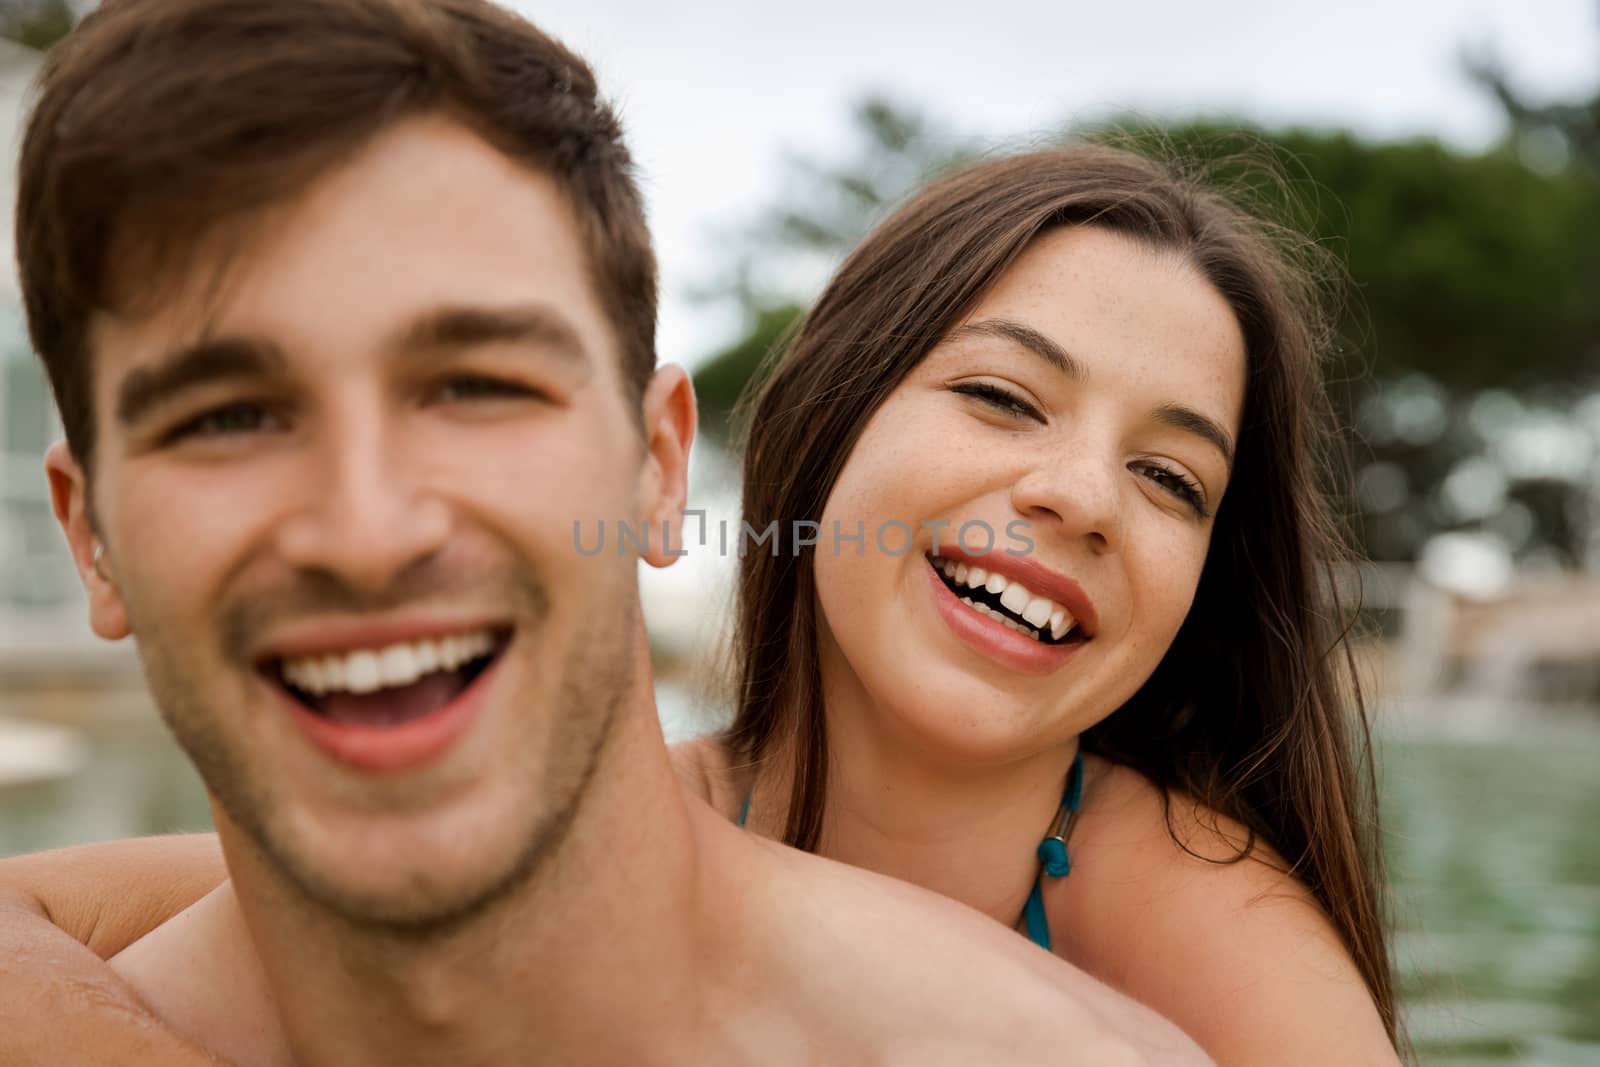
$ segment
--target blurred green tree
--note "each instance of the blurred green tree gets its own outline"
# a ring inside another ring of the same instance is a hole
[[[1408,558],[1429,533],[1459,521],[1437,505],[1433,492],[1463,458],[1484,445],[1482,434],[1457,427],[1472,394],[1486,388],[1527,392],[1592,382],[1600,361],[1600,174],[1578,166],[1536,170],[1510,145],[1469,153],[1427,139],[1374,144],[1342,130],[1267,129],[1236,123],[1193,121],[1163,126],[1115,121],[1069,130],[1066,135],[1112,140],[1204,171],[1208,178],[1275,219],[1308,233],[1341,260],[1350,280],[1343,307],[1340,365],[1330,368],[1337,399],[1353,422],[1365,403],[1404,382],[1422,382],[1442,416],[1421,429],[1411,424],[1369,435],[1365,456],[1399,467],[1409,500],[1366,531],[1381,557]],[[791,159],[775,205],[752,219],[734,244],[736,260],[720,290],[742,309],[747,327],[737,341],[704,363],[695,376],[709,433],[725,440],[733,432],[728,417],[742,389],[790,329],[828,271],[899,199],[939,172],[978,153],[981,145],[955,136],[925,116],[874,97],[856,107],[851,145],[840,161]],[[1556,512],[1543,500],[1529,508],[1539,526],[1558,525],[1557,541],[1569,539],[1563,524],[1537,521]]]
[[[743,331],[734,342],[704,362],[694,376],[704,432],[724,442],[733,435],[735,405],[748,383],[758,376],[762,362],[786,338],[823,279],[852,247],[903,197],[932,176],[976,155],[978,144],[959,137],[922,114],[880,97],[868,97],[856,105],[851,117],[853,144],[845,161],[837,163],[791,155],[772,204],[730,237],[732,252],[726,275],[712,280],[700,294],[708,299],[730,298],[743,314]]]
[[[11,40],[35,50],[46,50],[68,33],[76,22],[77,16],[72,6],[65,0],[0,0],[0,38]]]
[[[1570,161],[1600,178],[1600,88],[1587,98],[1536,102],[1515,84],[1515,79],[1493,47],[1485,46],[1463,51],[1462,64],[1468,76],[1498,103],[1508,122],[1508,143],[1536,165],[1556,167]]]
[[[1428,140],[1372,144],[1344,131],[1297,129],[1269,131],[1242,125],[1201,122],[1163,127],[1106,124],[1080,132],[1205,166],[1216,181],[1266,205],[1266,210],[1338,251],[1354,283],[1346,318],[1348,376],[1383,382],[1417,371],[1455,388],[1514,387],[1580,380],[1595,369],[1600,334],[1600,185],[1575,168],[1547,174],[1534,171],[1508,149],[1468,154]],[[813,293],[761,264],[836,263],[894,203],[934,174],[974,154],[974,148],[921,118],[876,98],[858,107],[853,155],[840,166],[793,159],[782,198],[743,233],[733,285],[725,287],[747,313],[748,333],[705,365],[697,380],[712,412],[725,412],[774,338]],[[1286,181],[1264,180],[1260,160],[1277,160]]]
[[[1521,387],[1576,381],[1593,372],[1600,332],[1600,241],[1600,185],[1576,169],[1540,174],[1507,149],[1468,154],[1429,140],[1371,144],[1346,131],[1276,130],[1192,122],[1136,136],[1170,147],[1180,159],[1210,161],[1224,186],[1252,179],[1249,155],[1276,157],[1288,180],[1285,196],[1246,187],[1246,196],[1267,200],[1264,210],[1338,252],[1354,285],[1346,302],[1347,374],[1381,383],[1419,372],[1450,388]],[[1258,143],[1264,151],[1231,158],[1241,141]]]

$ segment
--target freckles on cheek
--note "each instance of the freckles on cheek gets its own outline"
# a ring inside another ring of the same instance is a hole
[[[1197,591],[1198,572],[1185,575],[1183,582],[1175,582],[1170,590],[1166,592],[1164,601],[1160,605],[1163,645],[1169,644],[1176,636],[1191,611]]]
[[[1165,642],[1175,635],[1189,611],[1196,593],[1205,556],[1203,545],[1198,551],[1179,544],[1167,544],[1159,550],[1144,553],[1130,560],[1125,575],[1126,616],[1132,635],[1144,640]]]
[[[870,550],[873,530],[894,511],[895,494],[892,487],[881,481],[874,483],[857,481],[835,494],[824,511],[821,522],[820,543],[829,545],[834,523],[838,524],[842,536],[853,536],[857,531],[858,524],[863,524],[867,542]]]
[[[928,464],[917,461],[913,452],[898,449],[888,455],[880,456],[870,465],[864,464],[851,471],[849,481],[842,479],[825,514],[826,519],[840,521],[845,531],[854,532],[858,521],[865,521],[870,552],[875,545],[875,532],[885,523],[897,522],[908,524],[915,532],[919,520],[926,518],[930,503],[930,491],[939,489],[938,482],[930,477]],[[890,530],[884,534],[890,545],[900,545],[906,536],[903,530]],[[824,522],[824,531],[831,531],[831,526]]]
[[[835,623],[843,622],[847,627],[851,620],[860,618],[873,607],[881,602],[881,598],[871,588],[872,575],[859,566],[851,566],[858,562],[853,556],[839,565],[818,568],[817,580],[828,593],[824,598],[825,602],[843,613],[840,619],[830,620]]]

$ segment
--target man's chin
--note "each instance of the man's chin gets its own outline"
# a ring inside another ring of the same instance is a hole
[[[269,860],[309,905],[355,927],[404,934],[425,934],[458,926],[487,912],[498,902],[514,894],[534,877],[547,850],[548,833],[533,833],[515,844],[479,840],[471,850],[458,847],[450,850],[412,849],[403,855],[372,856],[369,850],[333,850],[337,854],[317,855],[318,850],[291,850]]]
[[[369,877],[361,883],[343,883],[322,879],[320,884],[301,882],[300,890],[322,910],[354,928],[397,935],[422,936],[458,928],[490,911],[496,903],[508,897],[527,879],[513,877],[510,871],[468,880],[458,877],[447,883],[427,877],[421,872],[412,872],[391,884],[374,884]]]
[[[276,886],[274,895],[358,928],[418,934],[454,926],[480,914],[530,881],[564,834],[569,814],[548,812],[531,819],[532,798],[519,796],[511,810],[483,811],[483,804],[432,813],[359,818],[346,811],[336,818],[291,804],[265,807],[272,814],[260,819],[261,810],[219,815],[217,822],[236,875],[243,873],[238,861],[249,869],[248,881]]]

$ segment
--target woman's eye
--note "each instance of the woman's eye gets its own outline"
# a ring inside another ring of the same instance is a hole
[[[969,382],[950,386],[951,391],[958,394],[975,397],[987,405],[1005,414],[1027,418],[1044,423],[1044,418],[1035,407],[1014,393],[1001,387],[987,383]]]
[[[1196,515],[1202,518],[1211,518],[1210,514],[1205,505],[1205,499],[1203,491],[1197,483],[1187,476],[1157,464],[1147,463],[1138,465],[1139,472],[1162,489],[1186,503]]]

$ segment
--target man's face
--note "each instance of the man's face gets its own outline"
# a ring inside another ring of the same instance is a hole
[[[522,880],[571,815],[633,676],[637,603],[634,556],[577,553],[573,523],[661,520],[661,479],[620,381],[615,343],[590,282],[572,211],[557,186],[443,117],[403,121],[256,227],[226,265],[202,254],[179,292],[152,316],[99,319],[93,331],[98,442],[91,495],[105,579],[89,576],[92,622],[106,637],[132,630],[161,711],[248,847],[257,850],[311,898],[354,920],[416,926],[466,913]],[[82,562],[92,548],[81,471],[58,451],[51,465],[58,506]]]

